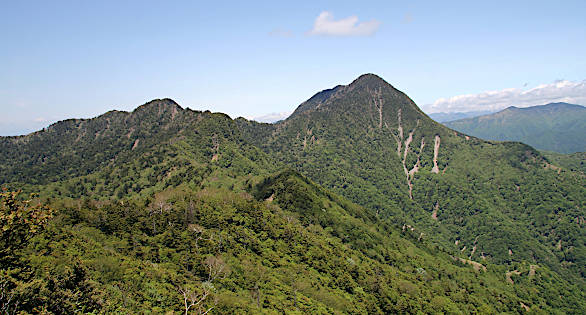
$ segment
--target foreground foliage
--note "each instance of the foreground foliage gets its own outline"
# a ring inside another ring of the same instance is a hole
[[[246,193],[235,193],[221,189],[206,189],[196,192],[181,188],[164,191],[149,198],[119,202],[55,202],[52,207],[60,210],[44,231],[30,240],[21,257],[20,265],[28,270],[29,277],[16,285],[13,291],[21,309],[31,312],[71,313],[76,312],[139,313],[189,312],[202,313],[208,310],[219,313],[310,313],[325,314],[348,313],[357,314],[439,312],[457,313],[522,311],[523,305],[528,305],[536,312],[575,312],[584,307],[581,292],[544,267],[529,275],[529,264],[517,264],[521,273],[514,277],[514,286],[503,280],[503,267],[488,265],[487,271],[475,270],[472,266],[455,261],[446,253],[419,240],[409,231],[394,230],[384,223],[379,224],[366,210],[316,186],[296,173],[285,172],[263,182],[253,189],[254,197]],[[263,201],[267,194],[273,195],[274,201]]]

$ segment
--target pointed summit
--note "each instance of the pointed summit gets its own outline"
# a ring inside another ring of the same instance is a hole
[[[390,84],[380,77],[378,75],[370,73],[368,73],[360,76],[352,82],[349,86],[364,87],[372,88],[385,87],[389,87],[394,88]]]
[[[321,91],[317,93],[299,106],[291,116],[295,116],[301,113],[318,108],[329,101],[343,97],[349,92],[355,89],[360,90],[367,89],[394,88],[380,77],[372,73],[368,73],[360,76],[353,81],[348,85],[338,85],[332,88]]]
[[[400,108],[405,113],[413,113],[413,115],[406,115],[406,117],[423,118],[424,114],[409,97],[375,74],[369,73],[360,76],[351,83],[347,85],[339,85],[333,88],[322,91],[313,96],[305,102],[301,104],[289,118],[292,119],[300,115],[318,111],[336,112],[353,117],[369,116],[376,117],[377,123],[382,128],[384,115],[389,119],[396,120],[397,114]]]

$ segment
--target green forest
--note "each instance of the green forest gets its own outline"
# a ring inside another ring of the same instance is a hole
[[[170,99],[153,100],[130,112],[112,111],[95,118],[66,120],[26,136],[0,138],[0,221],[2,233],[0,267],[0,311],[7,314],[121,313],[126,314],[448,314],[583,314],[586,310],[586,178],[580,163],[584,156],[544,153],[519,142],[487,141],[449,129],[426,116],[410,98],[373,74],[360,76],[353,83],[320,92],[299,106],[288,119],[274,124],[265,124],[215,113],[184,109]]]

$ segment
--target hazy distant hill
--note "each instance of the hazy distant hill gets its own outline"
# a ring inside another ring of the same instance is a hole
[[[586,107],[564,103],[550,103],[550,104],[525,108],[510,107],[494,114],[459,120],[445,123],[449,127],[467,134],[488,140],[513,141],[519,141],[530,145],[541,150],[553,151],[563,153],[581,152],[586,151]]]
[[[467,112],[445,112],[433,113],[429,114],[429,117],[438,122],[447,122],[462,119],[475,117],[483,115],[494,113],[494,111],[471,111]]]

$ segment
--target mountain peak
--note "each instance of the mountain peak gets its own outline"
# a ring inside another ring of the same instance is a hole
[[[176,113],[178,113],[184,109],[173,100],[169,98],[164,98],[162,99],[155,99],[148,102],[136,108],[133,112],[133,114],[154,114],[157,116],[161,116],[166,113],[170,113],[174,117]]]
[[[153,109],[170,109],[180,110],[184,109],[173,100],[169,98],[165,98],[161,99],[155,99],[148,102],[138,107],[133,111],[137,111]]]
[[[357,84],[371,84],[375,83],[382,84],[380,83],[388,84],[386,81],[377,75],[372,73],[367,73],[361,75],[353,81],[350,85]]]
[[[155,99],[144,104],[138,107],[131,113],[133,118],[138,120],[153,119],[160,121],[170,119],[170,121],[174,120],[177,115],[183,112],[183,108],[179,105],[173,100],[168,98],[162,99]]]
[[[338,85],[330,89],[328,89],[318,92],[309,99],[300,105],[291,116],[292,117],[296,115],[309,110],[316,109],[327,103],[334,101],[335,99],[346,98],[357,93],[365,93],[370,94],[375,92],[372,91],[379,91],[375,93],[381,93],[381,91],[386,91],[395,94],[398,92],[394,87],[376,74],[368,73],[360,76],[347,85]]]

